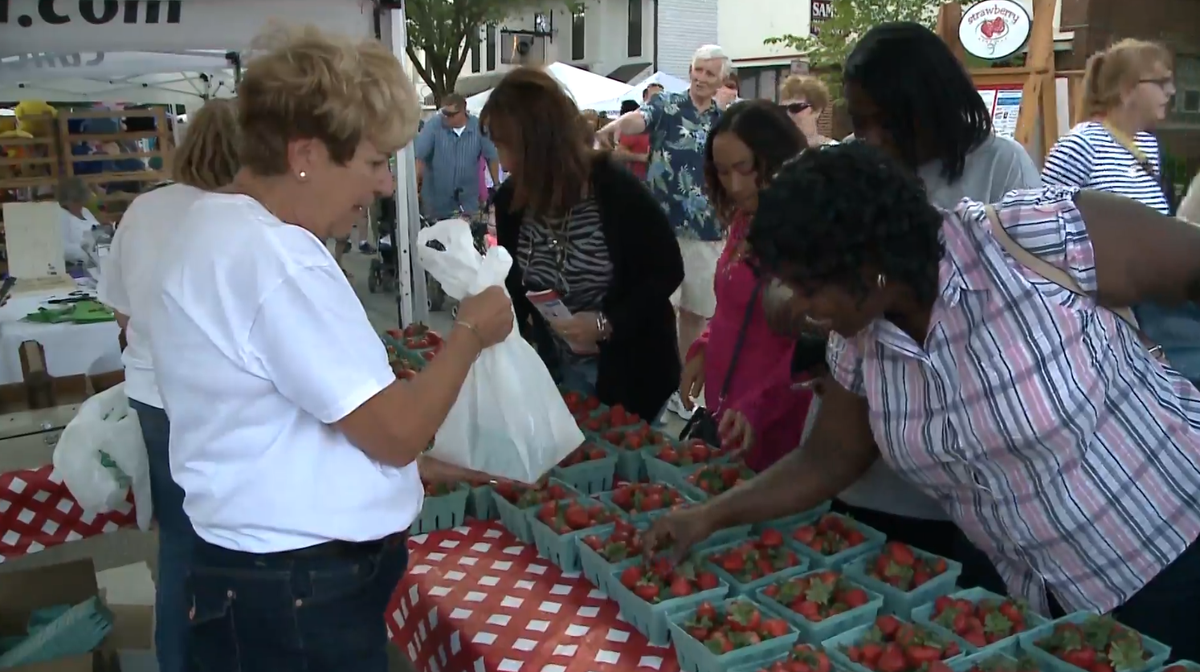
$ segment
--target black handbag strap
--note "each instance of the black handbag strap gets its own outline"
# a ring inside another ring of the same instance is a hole
[[[749,300],[741,326],[736,340],[728,369],[720,389],[720,399],[724,399],[730,385],[743,348],[748,329],[763,284],[759,280],[755,285]]]

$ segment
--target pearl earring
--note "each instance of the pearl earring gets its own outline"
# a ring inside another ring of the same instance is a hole
[[[876,280],[878,288],[884,288],[887,283],[887,279],[885,274],[879,273]]]
[[[307,175],[305,171],[300,171],[298,175],[301,180],[306,179]]]

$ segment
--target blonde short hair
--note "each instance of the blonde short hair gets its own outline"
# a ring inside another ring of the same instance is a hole
[[[177,182],[208,191],[214,191],[231,183],[239,167],[238,154],[239,134],[236,103],[231,100],[210,100],[190,117],[183,140],[174,153],[172,171],[172,177]]]
[[[1124,92],[1132,88],[1156,66],[1172,67],[1172,54],[1162,44],[1130,38],[1121,40],[1105,50],[1092,55],[1087,61],[1083,83],[1083,98],[1084,114],[1089,117],[1107,113],[1118,105]]]
[[[829,104],[830,95],[827,86],[820,80],[811,76],[793,74],[787,77],[782,84],[780,91],[780,101],[802,99],[810,105],[816,113],[822,112]]]
[[[276,26],[255,44],[267,49],[249,61],[237,91],[241,137],[239,154],[243,166],[262,175],[279,175],[288,171],[287,143],[297,139],[320,139],[326,146],[333,160],[342,165],[351,159],[364,138],[382,152],[393,153],[409,143],[417,133],[421,107],[414,87],[399,61],[381,41],[370,39],[356,41],[340,36],[329,35],[312,26],[292,29]]]

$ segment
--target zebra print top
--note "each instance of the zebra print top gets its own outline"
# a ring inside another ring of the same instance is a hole
[[[565,218],[541,218],[526,212],[519,234],[519,242],[516,262],[520,267],[525,288],[531,292],[555,290],[567,308],[573,313],[599,311],[612,281],[613,267],[602,225],[599,208],[594,200],[589,198],[575,206]]]

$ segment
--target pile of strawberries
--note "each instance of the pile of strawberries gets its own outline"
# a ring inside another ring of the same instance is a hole
[[[935,577],[947,571],[946,559],[936,556],[918,556],[911,547],[900,542],[887,542],[880,554],[869,561],[866,566],[866,574],[903,592],[909,592],[923,585]]]
[[[746,540],[735,546],[708,555],[706,560],[729,574],[739,583],[748,583],[800,564],[800,559],[796,552],[785,546],[782,533],[775,529],[765,529],[759,537]]]
[[[737,484],[755,477],[755,473],[742,463],[734,463],[732,464],[710,464],[689,475],[687,481],[710,495],[718,495],[730,489]]]
[[[623,570],[619,577],[620,583],[641,599],[653,604],[678,597],[682,597],[719,587],[720,583],[718,578],[714,573],[697,568],[693,562],[687,561],[676,564],[663,555],[649,561],[648,566],[634,565]]]
[[[562,501],[549,501],[542,504],[537,513],[538,520],[560,535],[590,528],[612,522],[617,519],[617,514],[599,503],[576,500]]]
[[[686,621],[683,626],[690,636],[704,644],[711,652],[718,656],[742,648],[755,645],[764,641],[787,635],[794,631],[784,619],[765,617],[755,604],[747,600],[738,600],[720,611],[710,602],[701,603],[693,616]]]
[[[628,412],[621,404],[617,404],[598,413],[584,422],[583,429],[596,433],[601,433],[609,429],[630,427],[642,424],[641,418],[635,413]]]
[[[558,467],[567,467],[589,461],[606,459],[609,455],[602,447],[590,441],[586,441],[559,462]]]
[[[786,658],[777,661],[766,667],[761,668],[756,672],[831,672],[832,668],[831,662],[824,650],[809,644],[796,644],[788,653]]]
[[[1028,611],[1023,603],[1010,599],[985,598],[975,602],[965,599],[955,599],[948,596],[942,596],[935,599],[930,617],[931,621],[949,630],[974,646],[983,647],[1027,630],[1026,616]]]
[[[601,403],[597,397],[576,391],[565,391],[561,394],[568,409],[579,423],[585,421],[592,413],[600,408]]]
[[[442,349],[444,342],[440,334],[423,324],[416,323],[408,325],[404,330],[391,329],[386,333],[402,345],[406,349],[421,352],[421,356],[426,360],[431,360]]]
[[[457,490],[457,484],[451,484],[442,482],[436,483],[423,483],[424,489],[424,493],[426,497],[436,497],[448,495]]]
[[[815,623],[866,605],[872,599],[866,591],[850,582],[836,571],[825,570],[783,580],[764,588],[764,594],[795,612],[808,621]]]
[[[658,459],[676,466],[688,466],[707,463],[724,455],[726,451],[710,446],[700,439],[692,439],[680,446],[663,445],[654,456]]]
[[[1067,663],[1091,672],[1120,672],[1142,668],[1151,656],[1145,649],[1140,634],[1119,624],[1111,616],[1090,616],[1081,624],[1065,622],[1057,624],[1050,635],[1037,641],[1035,645]]]
[[[507,481],[500,481],[495,486],[495,492],[520,509],[527,509],[547,502],[568,499],[574,495],[558,483],[544,483],[536,487],[523,486]]]
[[[1014,660],[1007,656],[999,654],[975,663],[966,672],[1042,672],[1036,661],[1027,655],[1023,655]],[[1181,669],[1176,672],[1187,672]]]
[[[960,650],[957,644],[945,641],[930,630],[900,620],[894,616],[885,615],[877,618],[859,642],[853,645],[841,647],[842,653],[854,662],[876,672],[949,672],[949,668],[943,661],[958,655]]]
[[[620,429],[609,429],[602,434],[602,438],[607,442],[617,447],[632,450],[639,450],[645,447],[658,446],[670,446],[671,442],[661,433],[650,428],[647,423],[643,422],[632,427]]]
[[[639,529],[629,523],[619,519],[615,521],[613,532],[606,537],[601,537],[597,535],[590,535],[583,538],[583,542],[595,551],[610,563],[618,563],[631,558],[641,556],[643,548]]]
[[[851,519],[841,515],[832,513],[821,516],[815,523],[798,527],[792,534],[793,539],[823,556],[832,556],[865,543],[867,538]]]
[[[654,511],[685,503],[685,499],[677,490],[670,486],[656,483],[628,483],[613,490],[610,496],[611,503],[627,512],[638,513]]]

